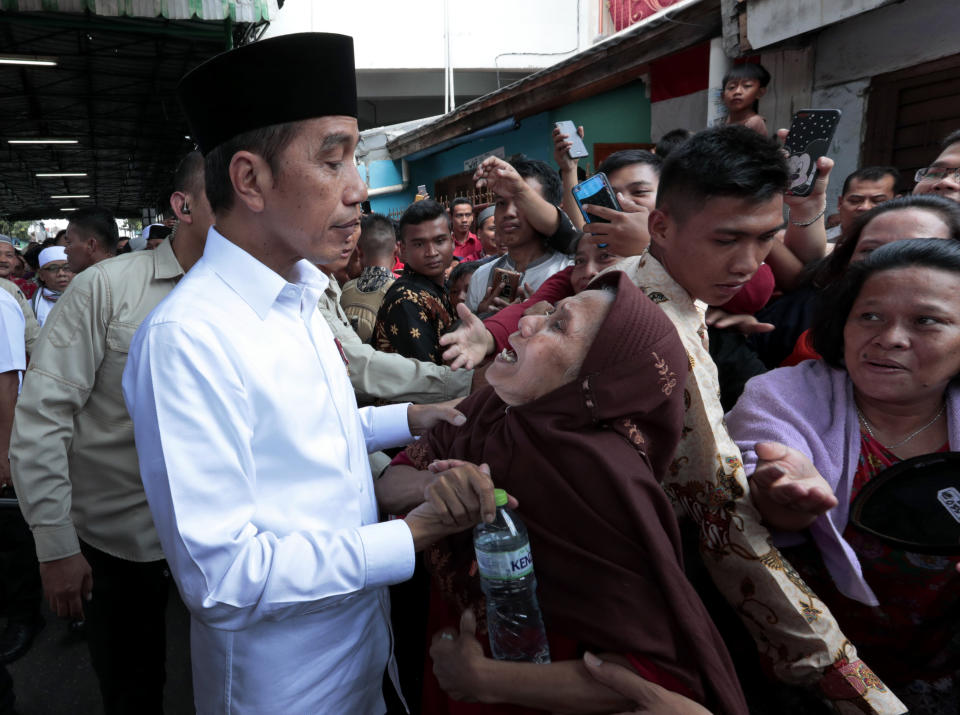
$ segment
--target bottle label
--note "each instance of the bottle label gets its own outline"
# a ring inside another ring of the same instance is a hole
[[[477,550],[476,554],[479,572],[483,578],[497,580],[513,580],[525,577],[533,572],[533,564],[529,544],[517,550],[501,552],[486,552]]]

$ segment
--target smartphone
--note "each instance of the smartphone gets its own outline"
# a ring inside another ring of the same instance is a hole
[[[506,300],[511,301],[518,295],[520,286],[520,281],[522,277],[522,273],[501,268],[495,268],[493,278],[494,292],[496,292],[496,287],[501,283],[505,284],[499,296]]]
[[[790,176],[788,190],[790,194],[798,196],[808,196],[812,190],[817,174],[817,160],[827,153],[842,112],[836,109],[805,109],[797,112],[793,117],[790,129],[784,145],[788,153],[788,161]]]
[[[573,159],[587,157],[589,153],[582,139],[579,135],[576,127],[573,121],[569,120],[555,122],[555,127],[568,137],[568,141],[572,142],[572,146],[568,150],[569,157]]]
[[[608,220],[589,213],[583,209],[584,204],[603,206],[618,211],[622,210],[617,200],[614,192],[606,176],[602,171],[591,177],[572,188],[572,194],[586,222],[609,222]]]

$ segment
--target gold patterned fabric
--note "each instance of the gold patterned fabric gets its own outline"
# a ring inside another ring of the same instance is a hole
[[[388,290],[378,313],[373,335],[373,344],[379,351],[399,353],[403,356],[441,365],[442,361],[439,337],[452,325],[454,313],[446,289],[425,276],[407,268],[402,275]]]
[[[651,255],[645,254],[628,258],[607,270],[623,270],[667,315],[674,324],[687,351],[690,371],[684,395],[685,415],[682,439],[663,485],[678,510],[698,526],[701,555],[713,580],[753,635],[764,663],[785,683],[817,685],[839,713],[904,713],[907,709],[858,657],[855,648],[846,638],[826,606],[813,593],[775,547],[752,502],[739,451],[724,426],[716,368],[709,355],[704,303],[694,300]]]

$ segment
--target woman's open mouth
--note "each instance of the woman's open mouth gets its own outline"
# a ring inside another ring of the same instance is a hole
[[[508,348],[504,348],[497,356],[497,360],[511,364],[517,363],[517,357],[516,353],[512,350]]]

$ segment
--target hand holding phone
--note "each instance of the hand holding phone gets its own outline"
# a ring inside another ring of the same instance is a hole
[[[573,121],[569,120],[563,120],[555,123],[555,128],[562,134],[566,135],[567,140],[571,145],[567,151],[569,157],[572,159],[587,157],[589,153],[582,138],[581,138]]]
[[[808,196],[811,192],[817,176],[817,160],[827,153],[841,115],[840,109],[809,109],[798,111],[793,118],[790,129],[783,145],[788,154],[788,163],[790,174],[788,192],[795,196]]]
[[[622,210],[607,177],[602,171],[591,177],[572,188],[572,194],[586,222],[610,222],[606,219],[587,212],[584,208],[585,204],[605,207],[617,211]]]
[[[496,286],[503,284],[499,294],[500,297],[508,301],[514,300],[518,294],[522,275],[521,273],[497,267],[494,271],[493,284],[496,293]]]

